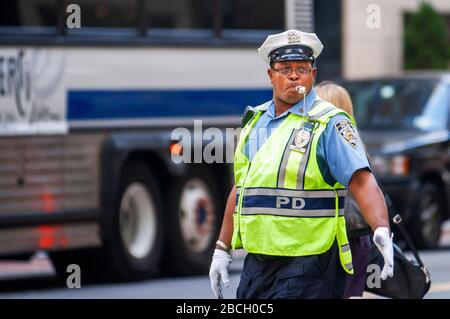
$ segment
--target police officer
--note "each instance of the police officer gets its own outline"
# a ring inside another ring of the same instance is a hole
[[[350,248],[348,244],[343,213],[345,201],[346,187],[350,190],[361,208],[364,217],[374,231],[373,239],[384,258],[385,264],[381,273],[382,280],[393,275],[393,248],[386,206],[381,192],[372,174],[352,118],[348,114],[329,103],[319,99],[313,89],[314,79],[317,72],[315,61],[324,47],[315,34],[292,30],[268,36],[258,51],[269,67],[267,72],[273,88],[273,99],[255,108],[249,108],[244,118],[245,123],[236,149],[234,162],[235,184],[230,193],[225,210],[223,223],[210,268],[210,277],[212,289],[217,298],[222,298],[222,285],[229,287],[230,249],[244,248],[248,253],[245,259],[236,298],[341,298],[345,289],[346,273],[353,274]]]

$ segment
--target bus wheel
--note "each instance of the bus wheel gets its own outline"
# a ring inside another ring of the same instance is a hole
[[[144,164],[138,161],[133,161],[126,165],[122,172],[118,198],[112,220],[112,241],[107,244],[108,254],[112,260],[115,272],[119,279],[126,280],[132,280],[146,278],[157,274],[162,251],[163,227],[163,218],[160,195],[155,178]]]
[[[204,274],[208,272],[214,247],[219,234],[223,213],[223,209],[220,204],[216,184],[208,171],[204,169],[193,168],[185,177],[175,181],[171,186],[170,192],[169,211],[170,238],[168,238],[171,258],[169,268],[179,274],[189,275],[196,274]]]
[[[417,205],[413,206],[417,208],[413,217],[411,224],[413,238],[419,248],[436,248],[439,244],[441,232],[441,224],[443,220],[444,206],[442,197],[438,187],[432,183],[426,183],[421,188],[421,195],[418,199]]]

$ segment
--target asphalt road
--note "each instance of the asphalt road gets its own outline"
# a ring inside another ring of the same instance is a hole
[[[0,299],[7,298],[25,299],[29,298],[38,299],[44,298],[59,299],[70,299],[74,298],[93,299],[99,298],[108,299],[205,299],[213,297],[210,289],[208,276],[168,278],[155,278],[145,281],[130,283],[109,283],[90,285],[81,284],[81,288],[69,289],[55,279],[51,264],[45,256],[40,256],[31,262],[33,269],[20,272],[20,263],[9,263],[10,270],[8,274],[8,264],[3,263],[0,279]],[[430,271],[433,282],[429,293],[425,298],[441,298],[450,299],[450,246],[431,251],[421,252],[424,261]],[[224,298],[234,298],[239,281],[240,272],[242,268],[243,254],[237,254],[234,259],[231,269],[231,287],[224,290]],[[378,298],[374,295],[365,294],[363,298]],[[23,263],[22,267],[30,267],[29,263]]]

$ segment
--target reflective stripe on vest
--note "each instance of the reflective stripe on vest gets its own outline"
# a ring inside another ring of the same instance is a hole
[[[336,213],[335,196],[335,192],[331,190],[325,190],[303,191],[285,189],[255,188],[248,188],[244,190],[241,215],[252,215],[256,214],[267,215],[297,217],[335,217]],[[339,216],[343,216],[343,211],[345,204],[345,190],[338,191],[339,201]]]
[[[343,245],[341,246],[342,252],[346,252],[350,250],[350,245],[348,244]]]
[[[332,190],[309,190],[307,191],[291,189],[273,188],[259,188],[249,187],[245,189],[244,197],[245,196],[263,195],[274,196],[301,197],[304,198],[335,198],[335,192]],[[345,197],[347,191],[346,189],[336,190],[338,197]],[[237,189],[240,191],[240,188]]]
[[[310,218],[315,217],[326,217],[335,218],[336,213],[334,209],[317,209],[313,210],[303,209],[276,208],[263,207],[242,207],[241,214],[244,215],[271,215],[275,216],[296,217]],[[344,216],[344,208],[338,210],[340,216]]]
[[[340,251],[342,255],[341,259],[343,260],[344,266],[349,272],[352,272],[353,270],[353,265],[351,259],[351,253],[349,244],[346,244],[341,246],[341,250]]]

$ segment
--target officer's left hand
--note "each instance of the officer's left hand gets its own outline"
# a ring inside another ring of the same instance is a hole
[[[392,241],[393,233],[390,237],[389,233],[389,229],[386,227],[379,227],[375,230],[373,240],[375,244],[383,256],[384,260],[384,266],[381,273],[381,279],[386,280],[388,276],[393,277],[394,266],[394,262],[393,243]]]

